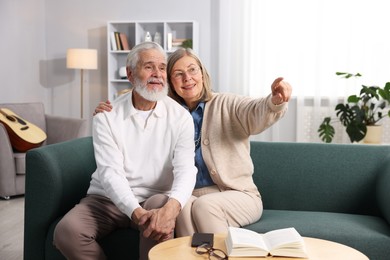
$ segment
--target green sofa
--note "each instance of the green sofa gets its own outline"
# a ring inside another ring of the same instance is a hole
[[[245,227],[260,232],[287,227],[295,227],[301,235],[325,239],[345,244],[359,250],[373,260],[390,259],[390,146],[335,144],[256,142],[251,142],[251,153],[255,169],[254,180],[262,195],[264,206],[264,214],[258,222]],[[27,154],[27,162],[25,211],[24,259],[64,259],[52,244],[53,229],[60,218],[84,196],[89,185],[90,177],[96,167],[91,136],[31,150]],[[138,259],[138,232],[129,229],[116,231],[100,242],[110,259]]]

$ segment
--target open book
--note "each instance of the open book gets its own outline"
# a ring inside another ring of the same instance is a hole
[[[255,257],[278,256],[291,257],[308,258],[303,238],[301,236],[296,230],[295,228],[288,228],[275,230],[262,234],[243,228],[229,227],[228,234],[225,241],[228,255],[230,257]]]

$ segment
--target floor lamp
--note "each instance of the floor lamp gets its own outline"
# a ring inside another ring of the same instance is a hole
[[[97,69],[97,50],[95,49],[68,49],[67,52],[67,68],[72,69],[79,69],[81,70],[80,83],[81,81],[80,98],[81,102],[80,103],[80,115],[82,119],[83,117],[83,70],[86,69]]]

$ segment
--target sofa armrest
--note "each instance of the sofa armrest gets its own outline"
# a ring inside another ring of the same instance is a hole
[[[45,114],[46,123],[47,139],[47,144],[52,144],[70,140],[87,136],[87,121],[84,119],[69,118],[65,117],[56,116]]]
[[[377,187],[376,191],[378,203],[380,209],[384,217],[390,225],[390,198],[389,194],[390,186],[390,156],[388,156],[388,157],[385,164],[382,168],[381,166],[381,171],[378,175],[377,183]]]
[[[7,131],[5,127],[1,122],[0,124],[0,154],[2,155],[0,158],[4,156],[3,155],[9,156],[9,158],[12,158],[13,151],[12,147]]]
[[[62,216],[84,197],[89,186],[91,175],[96,170],[96,166],[91,136],[60,143],[45,146],[28,151],[26,157],[26,180],[24,234],[24,259],[45,259],[45,243],[50,225],[57,219]]]
[[[0,180],[0,196],[9,196],[11,192],[7,191],[14,189],[15,185],[15,178],[16,172],[13,154],[13,150],[6,129],[2,123],[0,123]]]

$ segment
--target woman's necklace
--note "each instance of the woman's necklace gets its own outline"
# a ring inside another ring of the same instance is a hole
[[[197,139],[194,140],[195,144],[195,149],[199,148],[201,140],[202,131],[200,131],[200,132]]]

